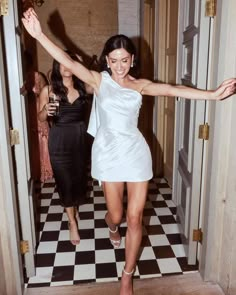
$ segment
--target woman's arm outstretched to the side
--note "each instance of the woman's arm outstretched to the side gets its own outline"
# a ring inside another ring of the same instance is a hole
[[[85,66],[76,61],[71,59],[69,55],[56,45],[42,32],[41,26],[36,13],[33,8],[29,8],[28,10],[23,13],[24,17],[22,18],[22,22],[27,32],[41,44],[49,54],[61,64],[67,68],[76,76],[81,80],[91,86],[96,92],[98,91],[101,79],[100,73],[93,71],[88,70]]]
[[[143,80],[143,84],[141,93],[144,95],[159,96],[181,97],[183,98],[201,100],[221,100],[226,98],[236,93],[236,78],[232,78],[224,81],[217,89],[213,90],[203,90],[182,85],[172,85],[168,84],[156,83],[146,80],[147,81]]]

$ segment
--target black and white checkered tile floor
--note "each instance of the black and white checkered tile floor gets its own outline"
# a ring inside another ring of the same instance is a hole
[[[104,219],[106,208],[105,202],[101,188],[96,181],[90,181],[88,203],[80,206],[79,210],[80,214],[80,220],[79,224],[81,241],[79,245],[73,246],[69,241],[69,234],[66,214],[60,205],[54,182],[48,182],[43,185],[40,196],[40,203],[39,242],[36,255],[36,276],[26,280],[26,288],[34,287],[68,285],[92,282],[99,282],[116,281],[120,279],[125,257],[124,246],[124,238],[126,230],[126,224],[125,220],[121,225],[120,230],[122,237],[122,243],[120,249],[113,249],[108,238],[109,234]],[[157,277],[174,274],[181,274],[198,270],[197,265],[193,266],[188,266],[183,247],[181,243],[179,231],[176,221],[176,208],[171,199],[171,190],[164,179],[152,179],[149,185],[148,197],[144,211],[143,224],[143,238],[134,278],[144,278]]]

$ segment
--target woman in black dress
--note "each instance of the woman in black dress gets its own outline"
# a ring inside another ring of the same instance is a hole
[[[58,192],[62,206],[64,206],[68,217],[68,222],[70,233],[70,240],[73,245],[79,244],[80,240],[78,229],[78,205],[85,201],[86,191],[86,179],[87,171],[86,167],[87,161],[86,126],[85,122],[87,106],[86,92],[84,84],[65,67],[54,60],[51,75],[51,86],[43,88],[40,95],[40,110],[38,114],[39,121],[43,121],[47,120],[48,116],[52,118],[52,126],[49,135],[49,149],[50,159],[53,171]],[[76,55],[69,54],[73,59],[77,59]],[[54,99],[57,101],[50,102]]]

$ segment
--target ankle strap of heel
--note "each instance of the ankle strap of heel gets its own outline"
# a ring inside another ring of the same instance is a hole
[[[116,226],[115,230],[111,230],[108,226],[109,231],[112,233],[116,233],[118,230],[118,226]]]
[[[130,276],[131,275],[134,273],[134,268],[131,272],[127,272],[124,267],[123,270],[123,271],[125,274]]]

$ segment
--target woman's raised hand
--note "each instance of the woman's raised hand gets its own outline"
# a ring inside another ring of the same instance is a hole
[[[230,78],[232,79],[228,79],[222,82],[222,84],[212,93],[215,100],[221,100],[226,98],[236,93],[236,79],[234,78]]]
[[[38,19],[38,17],[36,13],[33,8],[30,8],[22,14],[25,16],[22,18],[22,22],[25,28],[30,35],[35,38],[39,38],[42,33],[42,31],[40,23]]]

